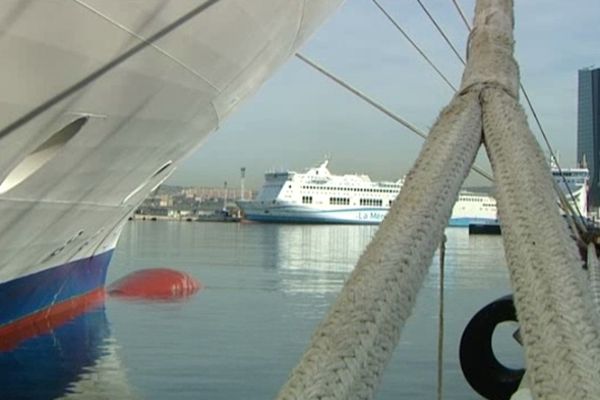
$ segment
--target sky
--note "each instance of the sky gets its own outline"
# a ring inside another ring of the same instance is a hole
[[[294,57],[275,73],[268,82],[214,133],[205,142],[198,150],[182,163],[166,183],[176,185],[222,187],[226,180],[230,188],[240,185],[240,167],[246,167],[246,188],[259,189],[266,170],[285,169],[300,171],[320,163],[328,156],[332,173],[366,173],[374,180],[397,180],[407,173],[417,156],[423,140],[330,81]],[[299,51],[322,65],[423,130],[428,130],[453,93],[375,6],[370,0],[348,0]],[[563,167],[575,166],[576,158],[577,98],[577,70],[600,62],[600,0],[515,0],[515,54],[520,66],[521,78]],[[379,1],[455,85],[459,84],[463,67],[431,23],[416,0],[381,0]],[[464,53],[468,33],[451,0],[422,0],[458,49]],[[475,0],[458,0],[470,22]],[[487,182],[472,173],[466,185],[481,185]],[[481,150],[476,164],[490,170],[485,155]],[[541,137],[530,116],[530,126],[541,143]]]

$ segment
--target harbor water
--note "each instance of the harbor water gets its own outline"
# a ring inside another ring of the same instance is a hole
[[[173,302],[125,301],[109,298],[104,306],[83,315],[43,335],[0,353],[0,398],[215,399],[273,399],[306,347],[313,331],[342,287],[358,258],[376,230],[377,226],[300,225],[132,221],[126,225],[109,270],[108,284],[139,268],[168,267],[188,272],[205,286],[197,295],[185,301]],[[462,376],[458,360],[458,345],[463,329],[473,314],[491,301],[510,292],[501,238],[497,236],[470,236],[465,228],[448,228],[446,234],[443,386],[445,399],[479,399]],[[434,399],[437,394],[439,286],[439,262],[436,254],[412,315],[403,329],[402,337],[377,393],[376,399]],[[518,366],[521,357],[518,345],[507,339],[499,338],[500,359]]]

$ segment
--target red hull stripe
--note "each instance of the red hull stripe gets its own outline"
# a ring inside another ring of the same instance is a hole
[[[21,342],[30,338],[50,332],[59,326],[88,310],[98,306],[103,303],[105,296],[105,292],[104,288],[98,288],[88,293],[68,299],[16,321],[0,327],[0,351],[6,351],[15,347]]]

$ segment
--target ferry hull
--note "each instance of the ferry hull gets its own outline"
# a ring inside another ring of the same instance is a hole
[[[470,217],[451,217],[448,226],[453,227],[460,227],[467,228],[473,224],[497,224],[498,220],[494,218]]]
[[[238,204],[244,213],[244,219],[251,221],[269,223],[303,223],[326,224],[358,224],[375,225],[381,223],[389,210],[388,208],[349,208],[327,209],[319,209],[312,207],[285,206],[273,207],[265,207],[250,201],[239,201]],[[448,227],[468,227],[469,224],[496,223],[496,219],[490,218],[463,216],[455,216],[450,219]]]
[[[251,221],[273,223],[286,223],[339,224],[356,224],[375,225],[381,223],[386,213],[380,210],[339,210],[319,211],[295,213],[281,213],[259,214],[245,214],[245,219]]]

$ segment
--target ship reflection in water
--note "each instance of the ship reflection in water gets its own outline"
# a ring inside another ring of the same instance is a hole
[[[296,293],[317,294],[337,293],[352,270],[357,259],[376,231],[377,227],[371,225],[362,227],[346,225],[277,225],[276,230],[275,241],[274,245],[277,250],[277,271],[281,280],[281,288],[284,292],[292,294]]]
[[[43,334],[24,340],[11,349],[0,352],[0,399],[34,399],[79,398],[124,399],[137,398],[128,385],[126,376],[117,353],[118,346],[111,336],[105,312],[104,303],[57,326],[51,327]]]

